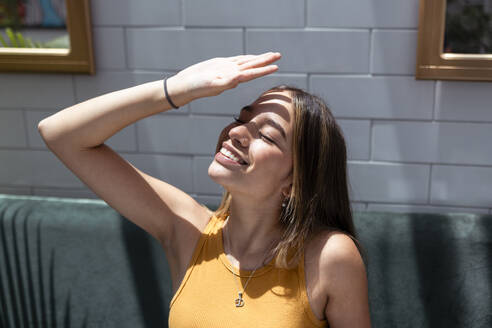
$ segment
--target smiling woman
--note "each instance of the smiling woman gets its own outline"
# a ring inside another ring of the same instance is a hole
[[[366,270],[353,225],[347,186],[346,149],[344,138],[332,114],[322,99],[294,87],[278,86],[266,91],[255,101],[242,109],[239,117],[225,127],[219,136],[216,153],[208,171],[211,178],[226,189],[220,208],[213,212],[182,191],[141,171],[123,159],[103,142],[123,128],[141,119],[188,103],[199,98],[217,95],[242,83],[275,72],[279,67],[271,64],[280,58],[279,52],[259,55],[246,55],[208,60],[189,67],[169,78],[110,93],[67,108],[41,121],[38,128],[47,145],[60,160],[100,197],[124,216],[144,229],[162,244],[170,265],[174,296],[170,304],[169,327],[227,327],[231,326],[300,327],[370,327]]]

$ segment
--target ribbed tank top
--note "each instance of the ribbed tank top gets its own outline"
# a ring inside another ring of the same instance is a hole
[[[288,270],[274,267],[274,258],[266,265],[257,269],[251,278],[243,295],[244,307],[235,307],[235,300],[238,296],[239,276],[242,290],[252,271],[236,269],[232,265],[224,253],[222,233],[223,220],[213,215],[197,243],[192,258],[179,288],[170,302],[169,323],[170,328],[212,327],[216,328],[227,327],[328,327],[327,321],[317,319],[310,306],[307,295],[304,271],[304,254],[296,268]]]

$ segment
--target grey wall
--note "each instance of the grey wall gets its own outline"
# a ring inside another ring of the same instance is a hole
[[[214,57],[274,50],[283,53],[279,73],[241,86],[218,97],[197,101],[180,110],[147,118],[124,129],[106,142],[125,158],[144,171],[174,184],[205,202],[217,200],[221,190],[208,179],[207,172],[219,131],[242,106],[252,101],[264,89],[280,83],[293,84],[321,95],[326,99],[346,134],[350,157],[349,166],[354,207],[358,209],[402,211],[406,210],[447,212],[458,211],[492,213],[492,83],[416,81],[414,76],[418,15],[418,0],[172,0],[92,0],[92,15],[97,76],[50,74],[0,74],[0,193],[50,195],[72,197],[95,197],[44,145],[35,127],[40,120],[70,105],[106,92],[161,78],[198,61]]]

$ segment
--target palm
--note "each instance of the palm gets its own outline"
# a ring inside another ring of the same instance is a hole
[[[248,81],[272,73],[279,68],[275,65],[269,65],[280,58],[280,53],[267,53],[260,55],[245,55],[233,57],[210,59],[191,66],[177,74],[185,81],[187,81],[188,90],[193,96],[193,98],[198,98],[217,95],[228,89],[234,88],[240,83]]]

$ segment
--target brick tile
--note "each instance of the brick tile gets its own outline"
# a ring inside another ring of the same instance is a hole
[[[464,213],[485,214],[489,211],[485,208],[460,207],[444,206],[416,205],[398,204],[371,204],[371,203],[367,205],[369,211],[395,212],[402,213],[440,213],[444,214],[449,213]]]
[[[13,195],[31,195],[31,191],[29,187],[16,187],[0,186],[0,194]]]
[[[371,68],[371,72],[377,74],[403,74],[414,75],[416,66],[416,61],[417,31],[406,31],[402,30],[398,31],[383,31],[373,31],[372,48],[372,52],[371,57],[372,61]]]
[[[124,0],[104,0],[102,1],[92,1],[91,6],[92,20],[94,25],[124,25],[128,26],[135,25],[157,25],[164,26],[177,25],[181,24],[181,0],[168,0],[164,1],[156,0],[144,0],[140,1]]]
[[[364,120],[337,120],[337,121],[342,129],[346,140],[348,158],[353,160],[356,159],[369,159],[369,155],[370,127],[370,121]]]
[[[94,55],[96,67],[97,70],[104,69],[123,69],[126,67],[124,33],[123,28],[114,28],[106,27],[102,28],[94,27],[93,29]]]
[[[184,0],[184,4],[185,26],[217,26],[260,27],[304,27],[304,2],[296,0],[271,0],[267,1],[257,0],[241,1],[243,0],[208,0],[205,6],[203,0]]]
[[[219,134],[225,126],[232,122],[231,118],[225,117],[192,117],[170,116],[164,117],[160,116],[156,117],[147,118],[137,123],[138,125],[138,131],[139,149],[142,151],[194,154],[213,155],[214,153]]]
[[[192,192],[192,162],[191,157],[148,154],[128,154],[122,153],[121,156],[126,160],[139,169],[148,174],[164,181],[188,193]]]
[[[83,183],[52,153],[48,151],[28,150],[0,150],[0,162],[3,168],[0,172],[0,184],[6,184],[14,186],[36,186],[40,187],[44,186],[63,187],[82,187]]]
[[[383,27],[386,28],[392,27],[403,28],[416,28],[418,25],[418,0],[404,0],[400,1],[390,0],[363,0],[359,1],[335,0],[306,0],[307,4],[308,26],[343,27],[354,28],[358,27],[371,28]]]
[[[370,70],[368,66],[369,46],[369,31],[328,31],[306,30],[254,30],[246,30],[246,53],[260,53],[268,51],[278,51],[284,56],[278,61],[279,71],[284,72],[298,72],[303,73],[307,72],[326,73],[366,73]]]
[[[437,88],[436,119],[441,120],[456,120],[477,121],[481,122],[485,121],[492,122],[492,82],[473,82],[443,81],[438,81]]]
[[[434,90],[432,81],[417,81],[411,77],[351,77],[318,75],[311,77],[310,84],[311,91],[321,95],[326,99],[335,116],[340,117],[368,118],[423,119],[431,119],[434,100]]]
[[[488,144],[482,142],[477,144],[476,140],[492,140],[492,124],[464,123],[442,123],[420,122],[381,122],[375,121],[373,127],[373,158],[377,160],[424,162],[458,164],[471,164],[492,165],[492,153]]]
[[[73,89],[72,78],[70,75],[30,74],[2,74],[0,76],[0,98],[1,100],[0,107],[9,109],[26,107],[37,108],[55,108],[66,107],[73,104],[75,99]]]
[[[216,57],[225,57],[243,54],[243,32],[239,29],[205,29],[195,30],[148,28],[129,28],[127,31],[127,42],[128,64],[130,68],[176,70],[180,70],[202,61]]]
[[[488,207],[492,204],[492,167],[475,167],[445,166],[435,165],[432,170],[431,189],[431,204],[442,204],[458,206],[465,206]]]
[[[0,147],[25,147],[27,143],[25,130],[26,128],[24,123],[22,110],[18,109],[19,110],[0,110]]]
[[[353,201],[395,202],[424,203],[427,201],[429,174],[430,172],[430,167],[426,165],[373,163],[356,163],[352,162],[348,166],[352,192],[352,197]]]

